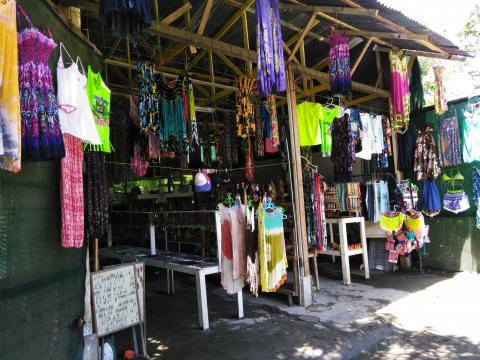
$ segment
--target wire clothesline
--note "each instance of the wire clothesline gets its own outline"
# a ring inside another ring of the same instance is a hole
[[[189,172],[194,172],[198,171],[198,168],[190,169],[183,168],[177,167],[173,167],[157,165],[148,165],[149,168],[155,168],[169,170],[175,170]],[[133,163],[121,162],[109,161],[105,161],[105,164],[119,165],[126,166],[138,166],[138,164]],[[248,167],[224,168],[223,167],[219,169],[213,169],[218,172],[227,171],[235,171],[244,170]],[[276,166],[281,166],[284,164],[282,163],[274,163],[272,164],[265,164],[255,165],[255,168],[271,167]],[[207,168],[209,167],[205,167],[203,168]]]

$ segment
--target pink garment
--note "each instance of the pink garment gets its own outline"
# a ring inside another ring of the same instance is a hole
[[[84,205],[83,182],[82,166],[83,162],[83,149],[82,140],[64,132],[63,138],[65,149],[65,157],[61,159],[60,182],[61,210],[62,217],[61,240],[62,247],[67,248],[78,248],[82,247],[84,239]]]
[[[134,154],[132,158],[131,159],[131,166],[132,170],[135,175],[140,177],[145,175],[147,171],[148,167],[148,162],[143,159],[141,152],[141,148],[139,144],[135,144],[134,147]]]

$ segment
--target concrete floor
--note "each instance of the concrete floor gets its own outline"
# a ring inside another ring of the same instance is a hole
[[[429,272],[422,278],[403,273],[372,272],[369,282],[352,272],[353,285],[346,287],[342,285],[338,265],[322,263],[320,267],[321,279],[321,289],[314,294],[314,305],[307,309],[296,306],[289,307],[285,295],[265,295],[255,298],[244,290],[245,319],[236,320],[236,298],[227,294],[219,287],[219,278],[211,277],[207,284],[211,330],[203,331],[198,328],[194,278],[176,274],[176,296],[165,295],[164,272],[147,274],[147,334],[149,355],[154,359],[376,359],[480,359],[480,275],[469,273],[449,274]],[[123,349],[130,343],[129,332],[117,335],[118,348]]]

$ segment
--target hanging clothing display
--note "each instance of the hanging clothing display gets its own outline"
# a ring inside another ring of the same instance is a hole
[[[155,70],[155,64],[148,62],[138,62],[136,67],[137,73],[137,89],[136,93],[138,101],[138,112],[140,129],[141,133],[148,134],[159,134],[160,130],[160,116],[158,96],[156,86],[157,88],[157,82]]]
[[[297,106],[297,121],[299,134],[299,138],[300,146],[313,146],[321,144],[322,138],[321,126],[320,124],[323,118],[323,108],[321,104],[310,102],[303,102]]]
[[[411,111],[420,110],[425,106],[424,91],[422,80],[421,69],[418,59],[416,56],[412,66],[410,77],[410,82],[409,86],[410,96],[410,103]]]
[[[433,69],[435,79],[435,83],[436,87],[434,93],[435,114],[440,115],[447,111],[448,107],[447,105],[446,94],[444,83],[443,75],[445,68],[440,66],[434,66]]]
[[[268,120],[269,118],[268,127],[268,135],[265,140],[265,151],[268,153],[275,153],[279,151],[280,142],[279,135],[279,131],[277,114],[276,105],[276,100],[274,95],[270,95],[267,99],[266,104],[266,108],[268,112]]]
[[[442,206],[442,204],[439,190],[434,180],[423,180],[422,203],[422,213],[430,217],[434,217],[440,213]]]
[[[402,133],[406,131],[409,125],[410,107],[409,80],[407,64],[407,58],[402,50],[391,50],[389,54],[391,75],[391,85],[390,108],[392,124],[393,130]]]
[[[260,266],[260,284],[263,292],[275,292],[287,280],[287,263],[285,243],[284,239],[283,220],[283,216],[281,212],[277,211],[269,211],[264,209],[261,201],[258,208],[258,238]]]
[[[135,143],[137,144],[134,144],[134,151],[133,155],[131,159],[131,168],[136,177],[140,177],[144,176],[147,172],[149,163],[142,157],[142,150],[139,144]]]
[[[374,134],[373,143],[373,148],[372,153],[375,154],[381,154],[384,150],[384,140],[383,125],[382,116],[380,115],[371,115],[373,126],[373,136]]]
[[[446,210],[455,214],[468,210],[470,207],[469,199],[462,186],[464,179],[463,175],[459,171],[453,176],[449,176],[447,172],[442,175],[442,181],[447,184],[447,190],[443,198],[443,208]]]
[[[340,113],[340,108],[336,106],[331,107],[329,106],[324,106],[322,111],[322,115],[320,118],[321,147],[322,157],[330,157],[332,150],[332,131],[333,123],[335,119],[344,115]],[[353,140],[353,134],[352,137]]]
[[[196,151],[199,146],[199,142],[198,125],[197,125],[195,108],[194,97],[193,84],[190,78],[188,77],[186,78],[187,94],[188,109],[189,131],[190,146],[192,151]]]
[[[97,152],[86,149],[84,159],[86,164],[85,181],[85,209],[87,234],[90,240],[99,239],[106,233],[108,224],[108,188],[106,179],[105,160],[103,152]]]
[[[261,95],[266,96],[275,93],[280,93],[286,91],[286,80],[281,29],[278,0],[256,0],[255,4],[257,20],[256,40],[257,50],[257,69],[258,89]]]
[[[255,138],[255,155],[260,158],[265,156],[265,147],[264,138],[266,137],[268,138],[270,127],[267,123],[268,112],[263,104],[257,101],[255,112],[255,125],[256,129]]]
[[[20,103],[22,126],[22,155],[24,159],[56,159],[63,158],[65,154],[64,144],[59,122],[57,102],[52,80],[52,75],[48,63],[50,55],[57,45],[47,30],[47,35],[38,30],[32,23],[22,7],[18,6],[19,21],[18,48]],[[22,18],[26,20],[28,27],[23,29]]]
[[[109,0],[100,0],[100,17],[104,25],[108,31],[118,37],[122,38],[129,37],[130,39],[134,39],[137,33],[151,26],[152,22],[152,18],[150,8],[150,4],[148,0],[131,0],[127,1]]]
[[[348,114],[345,113],[343,117],[335,119],[332,126],[332,148],[331,159],[334,164],[334,172],[336,180],[344,180],[350,177],[352,170],[353,163],[356,159],[350,123]]]
[[[464,120],[462,128],[463,152],[463,161],[466,163],[470,163],[476,161],[480,161],[480,141],[477,139],[480,139],[480,106],[476,104],[472,106],[467,105],[464,114]]]
[[[60,55],[57,65],[57,93],[59,120],[62,133],[72,135],[80,139],[85,143],[99,145],[102,143],[95,125],[95,120],[89,102],[86,89],[87,79],[85,75],[80,71],[79,66],[83,69],[79,56],[74,62],[64,45],[61,42],[59,48]],[[70,65],[66,65],[63,58],[63,51],[69,56]]]
[[[352,85],[350,67],[349,40],[348,36],[345,36],[331,32],[329,39],[329,55],[328,59],[330,83],[330,88],[335,97],[337,95],[345,96],[350,94]]]
[[[433,136],[433,128],[428,127],[424,130],[418,130],[417,136],[415,154],[414,169],[417,173],[417,180],[433,180],[437,178],[441,171],[439,164],[435,143]]]
[[[256,84],[255,80],[246,78],[240,78],[236,80],[238,85],[237,98],[237,108],[236,117],[237,131],[236,129],[237,136],[244,139],[251,135],[255,135],[255,110]]]
[[[246,138],[247,146],[246,144],[247,148],[245,155],[245,177],[249,182],[253,182],[254,172],[254,166],[253,147],[252,142],[250,138]]]
[[[243,205],[230,208],[218,203],[218,210],[216,213],[217,240],[220,245],[220,251],[221,285],[230,294],[240,293],[245,285],[246,268],[245,255],[245,247],[246,219],[244,213]]]
[[[87,94],[91,109],[94,117],[97,130],[101,140],[101,145],[90,145],[89,148],[92,151],[99,151],[109,153],[111,152],[112,148],[110,141],[110,90],[106,85],[103,80],[100,73],[94,73],[90,66],[88,67],[87,86]]]
[[[367,160],[371,160],[374,149],[374,137],[375,139],[373,119],[371,115],[367,113],[360,113],[360,121],[362,129],[360,134],[361,146],[361,151],[356,153],[356,157],[361,158]]]
[[[2,61],[0,65],[0,169],[16,172],[21,170],[21,128],[20,106],[19,87],[17,31],[16,8],[16,3],[14,0],[0,3],[0,57]]]
[[[382,214],[390,209],[390,200],[387,181],[370,181],[366,183],[365,188],[365,203],[367,212],[366,216],[367,220],[372,221],[378,223]]]
[[[416,141],[415,134],[413,130],[409,128],[403,133],[396,133],[397,138],[398,160],[398,170],[403,171],[410,171],[414,169],[414,161],[415,147]]]
[[[458,126],[458,122],[456,116],[452,116],[441,121],[439,127],[439,146],[440,144],[439,153],[440,165],[443,167],[455,166],[463,163],[461,155],[460,138]]]
[[[382,122],[384,138],[384,142],[385,146],[384,151],[385,149],[386,156],[393,156],[391,140],[392,135],[392,131],[391,127],[390,120],[387,116],[382,116]]]
[[[172,151],[178,153],[180,144],[187,138],[186,122],[184,100],[184,77],[180,77],[175,80],[171,81],[163,79],[160,80],[158,89],[161,115],[160,138],[163,151]]]
[[[239,140],[236,134],[236,122],[232,115],[229,111],[225,111],[227,112],[222,112],[224,125],[223,128],[223,135],[221,138],[221,145],[223,157],[223,161],[224,165],[231,167],[232,164],[237,164],[239,161]]]
[[[412,183],[412,181],[408,179],[400,181],[397,185],[397,191],[399,199],[399,204],[398,204],[403,211],[412,210],[416,210],[418,202],[418,186]]]
[[[326,250],[327,244],[327,236],[325,210],[325,203],[323,186],[323,182],[319,174],[312,170],[305,170],[303,173],[303,177],[305,200],[305,211],[307,231],[307,241],[310,249],[316,248],[318,251],[322,251]]]
[[[84,239],[84,202],[83,175],[82,171],[83,163],[83,149],[82,140],[68,133],[64,133],[63,136],[65,151],[65,157],[60,160],[60,196],[62,223],[61,232],[61,245],[65,248],[78,248],[82,247]]]
[[[346,110],[348,111],[350,118],[351,124],[352,136],[355,147],[355,151],[356,153],[360,152],[362,147],[361,138],[361,132],[363,129],[361,123],[359,110],[351,108]]]
[[[476,226],[480,231],[480,169],[476,167],[472,167],[472,183],[473,201],[474,205],[476,208]]]
[[[420,251],[420,249],[430,242],[428,235],[429,231],[429,227],[425,224],[423,216],[420,212],[412,210],[403,213],[387,211],[380,217],[380,227],[387,232],[387,237],[385,245],[385,250],[389,251],[388,261],[392,263],[397,263],[399,255],[405,255],[409,254],[414,250]]]

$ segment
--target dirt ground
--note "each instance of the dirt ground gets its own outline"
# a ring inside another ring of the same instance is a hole
[[[340,270],[336,264],[320,264],[320,289],[314,293],[314,305],[306,309],[296,306],[289,307],[285,295],[265,295],[255,298],[244,289],[245,319],[236,319],[236,298],[227,295],[219,285],[219,277],[208,277],[207,287],[210,322],[210,330],[204,331],[198,328],[197,301],[194,278],[176,273],[174,297],[165,293],[165,275],[163,271],[147,273],[147,327],[148,353],[152,359],[386,359],[480,359],[480,275],[469,273],[448,274],[428,271],[422,278],[412,273],[373,272],[369,281],[362,279],[359,272],[352,271],[352,286],[342,286]],[[131,346],[131,334],[127,331],[116,336],[117,345],[120,351]]]

